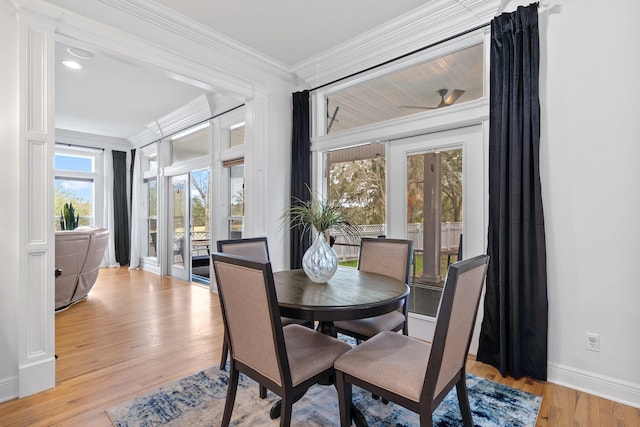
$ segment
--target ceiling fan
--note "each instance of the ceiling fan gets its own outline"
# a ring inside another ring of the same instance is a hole
[[[426,109],[436,109],[449,106],[455,103],[466,90],[454,89],[445,101],[445,97],[449,91],[446,89],[440,89],[436,92],[441,96],[441,102],[436,106],[431,107],[429,106],[417,106],[403,105],[398,107],[401,108]]]

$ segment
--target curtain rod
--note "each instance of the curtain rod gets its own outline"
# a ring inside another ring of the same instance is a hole
[[[167,135],[163,135],[163,136],[157,139],[139,147],[136,148],[141,149],[145,147],[158,142],[166,138],[169,138],[174,135],[190,128],[198,125],[233,111],[240,108],[246,104],[242,104],[237,106],[229,109],[223,112],[217,114],[193,124],[191,124],[185,127],[175,131]]]
[[[55,146],[56,145],[71,147],[75,147],[88,149],[93,150],[99,150],[103,151],[105,150],[104,148],[89,146],[76,144],[57,142],[55,142]]]
[[[415,54],[434,47],[467,34],[473,32],[490,25],[492,23],[488,22],[456,34],[446,38],[422,47],[383,62],[334,80],[330,82],[320,85],[308,90],[311,92],[334,84],[339,82],[367,72]]]

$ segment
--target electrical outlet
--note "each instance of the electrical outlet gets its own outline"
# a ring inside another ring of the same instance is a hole
[[[585,348],[588,350],[599,352],[600,350],[600,338],[599,334],[591,333],[586,332]]]

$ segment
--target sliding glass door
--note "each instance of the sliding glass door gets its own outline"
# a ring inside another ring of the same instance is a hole
[[[189,174],[183,174],[170,177],[169,180],[169,231],[168,248],[167,253],[169,258],[170,274],[172,276],[186,281],[190,281],[191,268],[190,255],[190,209],[189,198],[190,186],[186,184],[189,182]]]
[[[209,169],[203,169],[169,177],[169,228],[168,251],[170,271],[170,276],[185,280],[208,284],[210,273],[209,269],[210,239],[210,174]]]
[[[190,196],[189,200],[190,222],[190,240],[191,280],[198,283],[208,285],[210,282],[210,252],[211,232],[210,228],[211,220],[211,184],[209,169],[202,169],[190,172]]]

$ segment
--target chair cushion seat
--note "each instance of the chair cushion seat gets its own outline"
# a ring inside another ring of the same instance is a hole
[[[368,318],[334,322],[335,327],[341,329],[353,332],[364,336],[371,337],[383,331],[392,331],[401,329],[402,326],[405,320],[405,316],[395,309],[394,311],[378,316]]]
[[[335,360],[342,354],[351,349],[350,345],[342,341],[297,324],[292,324],[283,328],[284,339],[287,352],[293,387],[321,372],[333,366]]]
[[[384,331],[366,341],[339,357],[334,363],[335,369],[402,396],[416,402],[419,402],[432,344],[394,332]]]

